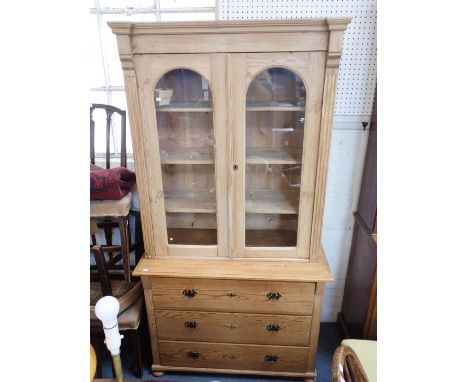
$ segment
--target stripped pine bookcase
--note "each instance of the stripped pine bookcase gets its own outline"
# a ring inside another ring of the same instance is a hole
[[[329,151],[337,78],[344,34],[350,18],[244,21],[131,23],[127,22],[108,22],[117,40],[125,81],[146,254],[135,267],[134,275],[141,277],[144,287],[152,350],[152,371],[156,376],[168,371],[189,371],[294,376],[315,382],[317,376],[315,366],[324,284],[333,280],[321,243],[321,236]]]

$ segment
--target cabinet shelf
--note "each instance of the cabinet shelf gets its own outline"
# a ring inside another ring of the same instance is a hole
[[[163,153],[161,150],[161,164],[214,164],[214,152],[207,152],[205,148],[181,148],[171,153]]]
[[[246,213],[277,214],[298,214],[299,198],[299,191],[283,190],[266,190],[256,189],[254,190],[246,190],[246,196],[245,209]]]
[[[173,102],[169,104],[157,107],[157,112],[212,112],[213,110],[212,106],[210,101],[195,101],[191,102],[190,101],[186,102]]]
[[[246,247],[264,247],[267,242],[269,247],[295,247],[297,244],[297,231],[293,230],[278,229],[274,230],[246,230],[245,235]]]
[[[177,190],[169,190],[164,192],[165,198],[164,196],[165,209],[166,213],[216,213],[216,197],[214,193],[207,189],[179,189]]]
[[[198,229],[176,228],[167,228],[168,236],[168,244],[189,245],[217,245],[217,229]]]
[[[305,111],[305,105],[292,102],[279,102],[273,101],[269,102],[261,101],[248,101],[246,107],[246,111]]]
[[[300,164],[302,160],[302,149],[292,148],[251,148],[246,149],[247,154],[246,163],[249,164]]]

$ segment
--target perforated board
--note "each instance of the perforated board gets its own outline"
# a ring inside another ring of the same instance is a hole
[[[376,0],[258,0],[254,1],[238,0],[218,0],[218,19],[274,19],[297,18],[329,17],[348,16],[354,18],[346,30],[337,87],[337,95],[335,109],[335,115],[371,115],[376,82],[376,19],[377,15]]]

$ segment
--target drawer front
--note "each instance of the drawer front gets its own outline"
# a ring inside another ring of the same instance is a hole
[[[160,339],[206,341],[242,343],[308,346],[309,341],[312,316],[286,315],[277,315],[210,312],[189,311],[157,310],[156,315],[157,332]]]
[[[315,287],[315,283],[236,280],[198,279],[180,278],[155,278],[151,278],[155,308],[159,310],[168,309],[214,311],[247,312],[312,315]]]
[[[159,347],[161,366],[198,367],[203,368],[236,369],[259,371],[290,372],[305,372],[307,367],[308,348],[302,347],[229,344],[188,342],[176,341],[166,341],[160,340]]]

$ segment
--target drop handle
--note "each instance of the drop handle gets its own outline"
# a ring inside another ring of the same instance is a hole
[[[183,290],[182,294],[187,297],[190,298],[191,298],[195,297],[197,293],[196,290],[190,289],[187,289]]]
[[[194,359],[198,359],[200,357],[200,353],[196,351],[189,351],[188,353],[187,351],[187,356],[190,358]]]
[[[282,328],[279,325],[275,324],[270,324],[266,326],[266,329],[270,332],[277,332]]]
[[[272,364],[276,363],[277,362],[279,358],[275,355],[272,355],[270,354],[265,356],[265,362]]]
[[[276,301],[280,299],[283,296],[278,292],[270,292],[267,294],[267,298],[272,301]]]
[[[184,324],[185,327],[189,329],[194,329],[198,327],[198,323],[195,321],[186,321]]]

